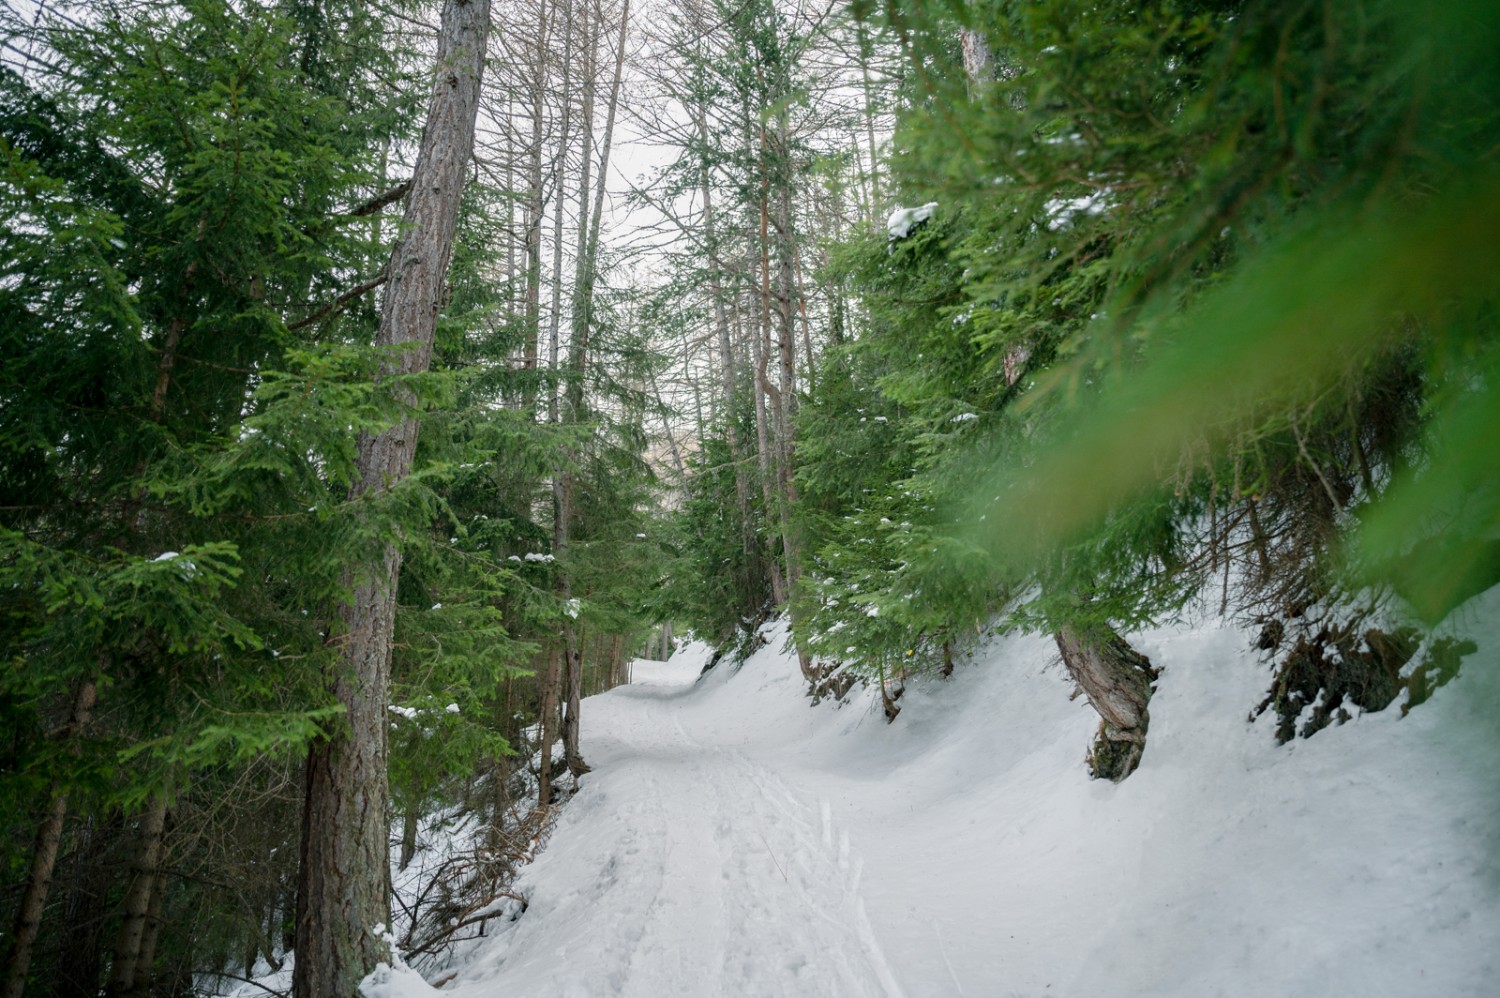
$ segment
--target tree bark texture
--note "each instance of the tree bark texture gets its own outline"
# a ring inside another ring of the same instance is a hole
[[[3,994],[5,998],[20,998],[25,989],[32,953],[49,893],[68,808],[69,794],[66,784],[59,782],[51,786],[47,810],[37,831],[25,888],[17,913],[10,941]],[[65,737],[76,738],[89,721],[97,696],[97,686],[91,679],[80,683],[75,691]]]
[[[292,991],[300,998],[353,998],[363,977],[389,957],[389,945],[374,930],[389,923],[387,739],[389,675],[400,551],[389,545],[370,573],[352,578],[353,598],[341,608],[340,659],[331,678],[332,692],[346,713],[309,752],[296,929],[296,961]],[[385,304],[376,344],[408,347],[382,369],[385,375],[420,373],[429,366],[467,166],[473,151],[475,120],[489,29],[490,0],[446,0],[443,9],[431,100],[399,238],[392,251]],[[384,492],[410,475],[419,425],[409,416],[383,432],[360,437],[354,497]]]
[[[992,78],[993,55],[986,38],[981,32],[968,28],[961,28],[960,34],[962,58],[971,98],[978,87]]]
[[[161,873],[167,814],[167,793],[159,792],[152,796],[137,822],[137,840],[129,882],[123,902],[105,994],[110,998],[123,998],[137,993],[149,975],[150,968],[141,966],[142,945],[146,936],[151,900]]]
[[[575,779],[591,770],[581,755],[580,734],[581,704],[583,677],[582,673],[583,657],[575,636],[566,652],[565,697],[563,723],[564,756],[567,768]]]
[[[1143,754],[1149,720],[1147,706],[1154,691],[1153,683],[1159,674],[1146,657],[1137,652],[1111,628],[1105,625],[1082,627],[1068,625],[1054,635],[1065,666],[1101,718],[1101,724],[1089,756],[1090,769],[1095,777],[1120,782],[1136,769]]]
[[[538,727],[540,740],[538,803],[544,807],[552,802],[552,750],[558,734],[557,723],[561,673],[560,652],[554,648],[547,651],[547,663],[542,685]]]

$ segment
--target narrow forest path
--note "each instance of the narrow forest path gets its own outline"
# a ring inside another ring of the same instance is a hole
[[[563,813],[558,829],[532,873],[548,883],[510,933],[508,944],[488,950],[468,971],[484,979],[462,994],[578,996],[747,996],[834,995],[896,998],[903,995],[868,919],[861,891],[863,863],[849,836],[834,824],[830,803],[810,795],[727,738],[739,736],[703,724],[690,708],[698,663],[679,664],[636,662],[637,683],[588,700],[586,751],[595,771]]]

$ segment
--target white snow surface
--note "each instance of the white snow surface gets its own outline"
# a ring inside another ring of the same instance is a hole
[[[1500,711],[1500,590],[1471,601],[1449,626],[1480,641],[1458,678],[1401,720],[1398,705],[1278,748],[1271,718],[1247,722],[1269,679],[1245,632],[1215,624],[1161,628],[1130,637],[1162,669],[1143,766],[1120,786],[1088,779],[1082,759],[1098,720],[1083,698],[1072,700],[1053,645],[1043,637],[992,637],[949,679],[909,680],[896,723],[886,725],[873,692],[857,692],[848,704],[810,706],[782,629],[739,669],[726,660],[694,684],[711,651],[699,642],[682,647],[669,663],[634,662],[635,683],[585,701],[584,751],[594,770],[562,813],[549,845],[519,881],[531,908],[458,954],[457,977],[439,993],[466,996],[748,996],[1071,996],[1492,996],[1500,973],[1500,795],[1492,770]],[[378,992],[394,998],[434,993],[412,973],[385,973]]]

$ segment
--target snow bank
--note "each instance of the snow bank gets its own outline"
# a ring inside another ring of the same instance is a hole
[[[1161,628],[1130,636],[1162,671],[1142,768],[1121,786],[1089,780],[1082,760],[1098,719],[1070,690],[1050,640],[1032,637],[991,638],[952,679],[909,681],[898,720],[887,726],[870,690],[843,706],[808,706],[794,657],[782,652],[783,631],[740,668],[726,660],[698,680],[710,650],[690,642],[669,663],[635,662],[635,684],[585,701],[584,750],[595,770],[563,813],[548,847],[518,884],[532,903],[520,920],[495,924],[462,954],[446,994],[689,996],[1206,996],[1491,995],[1500,965],[1500,805],[1489,763],[1497,747],[1500,591],[1473,600],[1451,625],[1480,642],[1458,678],[1402,720],[1394,707],[1278,748],[1271,723],[1246,720],[1270,678],[1244,633],[1215,624]]]

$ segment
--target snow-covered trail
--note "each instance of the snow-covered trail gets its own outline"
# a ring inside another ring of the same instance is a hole
[[[709,650],[690,644],[669,663],[636,662],[636,683],[584,701],[584,753],[594,768],[562,813],[549,844],[516,885],[531,899],[527,912],[456,954],[458,976],[439,993],[488,998],[785,996],[789,998],[970,998],[1265,995],[1279,998],[1477,996],[1493,994],[1500,971],[1500,791],[1490,763],[1500,749],[1500,589],[1453,620],[1481,644],[1457,680],[1403,720],[1395,707],[1278,748],[1268,724],[1245,720],[1265,689],[1266,673],[1243,633],[1215,624],[1158,628],[1131,638],[1162,670],[1143,767],[1121,786],[1088,780],[1081,760],[1098,718],[1070,692],[1046,638],[991,638],[952,679],[911,685],[896,724],[885,725],[872,692],[857,692],[848,705],[809,705],[781,633],[740,668],[726,661],[695,683]]]
[[[473,989],[455,988],[456,993],[554,996],[748,996],[831,995],[897,997],[903,994],[871,929],[860,890],[863,862],[833,822],[831,808],[788,785],[776,772],[700,728],[690,733],[682,708],[698,668],[639,662],[636,670],[657,675],[589,701],[588,757],[596,772],[566,809],[551,842],[526,879],[547,884],[506,938],[467,967],[464,976],[480,979]]]

